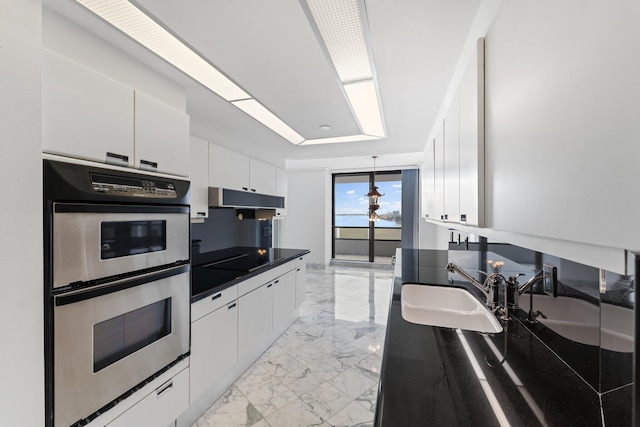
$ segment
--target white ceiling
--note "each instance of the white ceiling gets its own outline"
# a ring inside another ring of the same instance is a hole
[[[293,145],[124,36],[101,22],[72,0],[44,0],[47,6],[156,69],[186,88],[187,110],[192,119],[192,134],[251,155],[254,151],[276,153],[282,158],[305,159],[421,152],[441,105],[466,39],[482,0],[365,0],[372,47],[387,136],[382,140],[306,146]],[[136,0],[136,4],[210,61],[306,139],[351,135],[360,133],[333,67],[314,32],[304,10],[304,0],[180,0]],[[331,125],[329,132],[318,128],[322,125]]]

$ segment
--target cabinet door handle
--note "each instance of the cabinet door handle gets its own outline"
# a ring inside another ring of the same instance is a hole
[[[158,169],[158,163],[156,162],[140,159],[140,167],[141,169],[156,170]]]
[[[257,192],[255,191],[257,190],[252,188],[251,191],[253,192]]]
[[[462,214],[460,215],[461,221],[465,221],[465,223],[467,219],[467,215],[466,214]]]
[[[271,283],[267,285],[267,289],[268,288],[272,287],[273,283]]]
[[[229,308],[227,309],[231,309],[237,306],[237,303],[235,302],[227,307]]]
[[[243,190],[248,191],[248,187],[242,187]]]
[[[214,295],[213,295],[211,299],[212,301],[217,299],[221,297],[222,295],[222,293],[218,293]]]
[[[128,165],[129,156],[110,152],[106,152],[106,157],[105,162],[108,163],[119,165]]]
[[[301,268],[297,268],[296,272],[297,270],[298,272],[301,271]]]
[[[164,384],[157,389],[156,388],[157,397],[158,399],[169,390],[173,387],[173,382],[171,379],[169,382]]]
[[[197,212],[197,217],[203,217],[207,214],[204,212]]]
[[[279,283],[279,280],[277,280],[273,283],[275,284]]]

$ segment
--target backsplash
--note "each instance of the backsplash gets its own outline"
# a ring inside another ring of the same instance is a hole
[[[450,258],[467,266],[491,273],[496,261],[504,262],[500,272],[506,277],[519,273],[526,273],[518,281],[523,284],[546,264],[557,267],[557,296],[545,294],[541,281],[532,287],[533,300],[528,292],[520,296],[518,318],[529,330],[586,383],[600,401],[606,425],[631,425],[634,351],[635,297],[635,276],[626,276],[513,245],[490,241],[481,237],[468,236],[470,241],[466,242],[464,234],[459,245],[453,237],[449,245]],[[530,303],[536,322],[528,322]],[[479,280],[483,281],[485,276],[479,272]]]
[[[202,223],[192,223],[191,228],[192,250],[202,253],[237,246],[264,247],[271,247],[271,233],[272,221],[261,221],[254,219],[247,219],[239,220],[236,215],[236,210],[229,208],[210,208],[207,219]]]

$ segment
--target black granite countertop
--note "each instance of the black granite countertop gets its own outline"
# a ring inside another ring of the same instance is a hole
[[[309,253],[311,251],[304,249],[266,248],[248,247],[233,247],[220,250],[192,255],[192,277],[191,290],[192,296],[190,301],[195,302],[212,294],[234,285],[241,281],[257,275]]]
[[[414,324],[404,320],[401,313],[401,288],[404,283],[465,287],[484,301],[482,293],[446,271],[445,266],[449,260],[448,251],[410,250],[401,250],[401,276],[394,278],[383,356],[380,385],[374,425],[388,427],[403,426],[495,426],[508,423],[513,426],[560,425],[601,425],[599,400],[593,389],[549,350],[525,325],[525,313],[520,311],[517,319],[511,320],[500,334],[487,334]]]

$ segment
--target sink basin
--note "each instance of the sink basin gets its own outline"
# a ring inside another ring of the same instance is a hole
[[[454,328],[490,333],[498,333],[504,329],[498,320],[485,305],[465,289],[449,287],[411,284],[404,284],[401,289],[401,309],[403,318],[412,323],[434,326]]]

